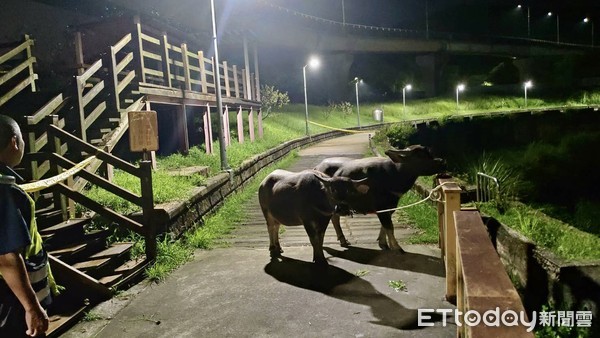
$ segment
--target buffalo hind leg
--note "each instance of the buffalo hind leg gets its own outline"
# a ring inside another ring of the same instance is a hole
[[[284,253],[279,242],[279,233],[280,223],[268,212],[263,212],[266,220],[270,243],[269,248],[271,258],[272,257],[281,257],[281,253]]]
[[[344,234],[341,228],[340,217],[341,216],[337,214],[333,214],[331,221],[333,225],[339,242],[342,247],[348,247],[350,246],[350,242],[346,239]]]
[[[384,249],[389,245],[389,249],[400,251],[398,252],[404,253],[405,251],[401,248],[396,239],[394,233],[394,229],[392,219],[391,217],[392,213],[386,212],[384,213],[378,213],[377,215],[379,219],[382,226],[378,240],[380,246]],[[387,244],[386,241],[386,236],[387,238]]]

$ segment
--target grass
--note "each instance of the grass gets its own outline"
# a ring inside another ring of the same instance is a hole
[[[582,261],[600,259],[600,237],[580,231],[563,222],[547,216],[538,210],[521,203],[513,202],[510,207],[502,214],[491,203],[484,203],[480,205],[480,210],[523,234],[539,245],[549,250],[564,259]]]
[[[430,244],[437,243],[439,236],[437,211],[427,202],[425,202],[406,209],[402,209],[401,212],[398,212],[396,217],[408,217],[410,225],[417,230],[417,233],[408,237],[407,241],[412,244]],[[406,205],[420,201],[423,198],[415,192],[410,190],[400,199],[399,206]]]
[[[407,291],[406,283],[401,280],[391,280],[389,281],[388,282],[388,286],[395,290],[397,292],[403,291]]]

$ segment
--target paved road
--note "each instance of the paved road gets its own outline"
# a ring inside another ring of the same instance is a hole
[[[248,217],[228,240],[231,246],[207,251],[198,250],[193,260],[182,267],[160,284],[143,283],[92,310],[95,320],[79,324],[66,333],[66,337],[342,337],[454,337],[456,328],[453,324],[443,327],[439,317],[433,327],[417,327],[417,308],[453,308],[443,300],[444,290],[443,266],[439,258],[439,251],[435,246],[403,245],[407,254],[379,250],[376,242],[379,226],[376,216],[360,216],[343,219],[343,228],[347,238],[354,245],[349,248],[340,248],[331,225],[325,238],[326,256],[330,264],[328,269],[315,268],[311,262],[312,250],[303,227],[286,227],[280,238],[285,257],[281,260],[270,261],[266,226],[256,197],[245,206]],[[358,134],[324,142],[301,151],[298,159],[288,170],[300,170],[312,167],[326,157],[335,156],[361,157],[367,152],[368,140],[366,134]],[[413,231],[400,220],[395,229],[399,242]],[[389,282],[399,280],[405,282],[406,290],[397,292],[389,286]]]

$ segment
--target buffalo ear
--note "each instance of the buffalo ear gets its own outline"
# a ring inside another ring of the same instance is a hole
[[[369,178],[364,178],[360,180],[352,180],[354,187],[358,192],[362,194],[366,194],[369,190],[370,188],[368,184],[366,183],[368,179]]]

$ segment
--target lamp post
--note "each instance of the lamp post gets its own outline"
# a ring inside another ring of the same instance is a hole
[[[359,128],[360,126],[360,117],[359,98],[359,94],[358,87],[359,83],[362,83],[362,79],[360,79],[357,77],[356,76],[354,80],[355,86],[356,99],[357,113],[357,124]]]
[[[465,85],[463,84],[458,84],[456,88],[456,95],[457,111],[459,108],[459,93],[465,90]]]
[[[528,6],[526,6],[527,10],[527,34],[529,38],[531,36],[530,21],[530,7]],[[519,4],[517,7],[519,9],[523,8],[521,7],[523,6]]]
[[[214,75],[215,79],[215,85],[218,122],[219,124],[218,132],[220,155],[221,169],[224,170],[230,169],[227,162],[226,149],[223,127],[223,112],[221,92],[221,88],[219,66],[219,60],[217,36],[217,30],[215,10],[214,0],[211,0],[212,28],[213,37],[214,57],[214,62],[216,71]]]
[[[560,33],[559,35],[560,29],[559,20],[559,16],[557,13],[556,18],[556,29],[557,43],[560,43]],[[552,12],[548,12],[547,15],[549,17],[553,16],[553,14]]]
[[[404,86],[402,90],[403,98],[403,112],[405,115],[406,111],[406,91],[410,91],[412,89],[412,85],[410,84],[408,84]]]
[[[524,97],[525,107],[529,106],[527,102],[528,96],[527,97],[528,89],[532,87],[533,85],[532,81],[531,80],[527,80],[529,81],[524,82],[523,89],[524,87]]]
[[[319,60],[315,57],[311,57],[308,63],[309,64],[304,65],[303,68],[304,93],[305,103],[305,131],[307,136],[309,135],[308,116],[307,92],[306,75],[306,67],[309,66],[314,68],[319,66]]]
[[[587,17],[583,19],[584,24],[585,23],[590,23],[591,25],[591,46],[593,47],[595,42],[594,41],[594,22],[590,19]]]

